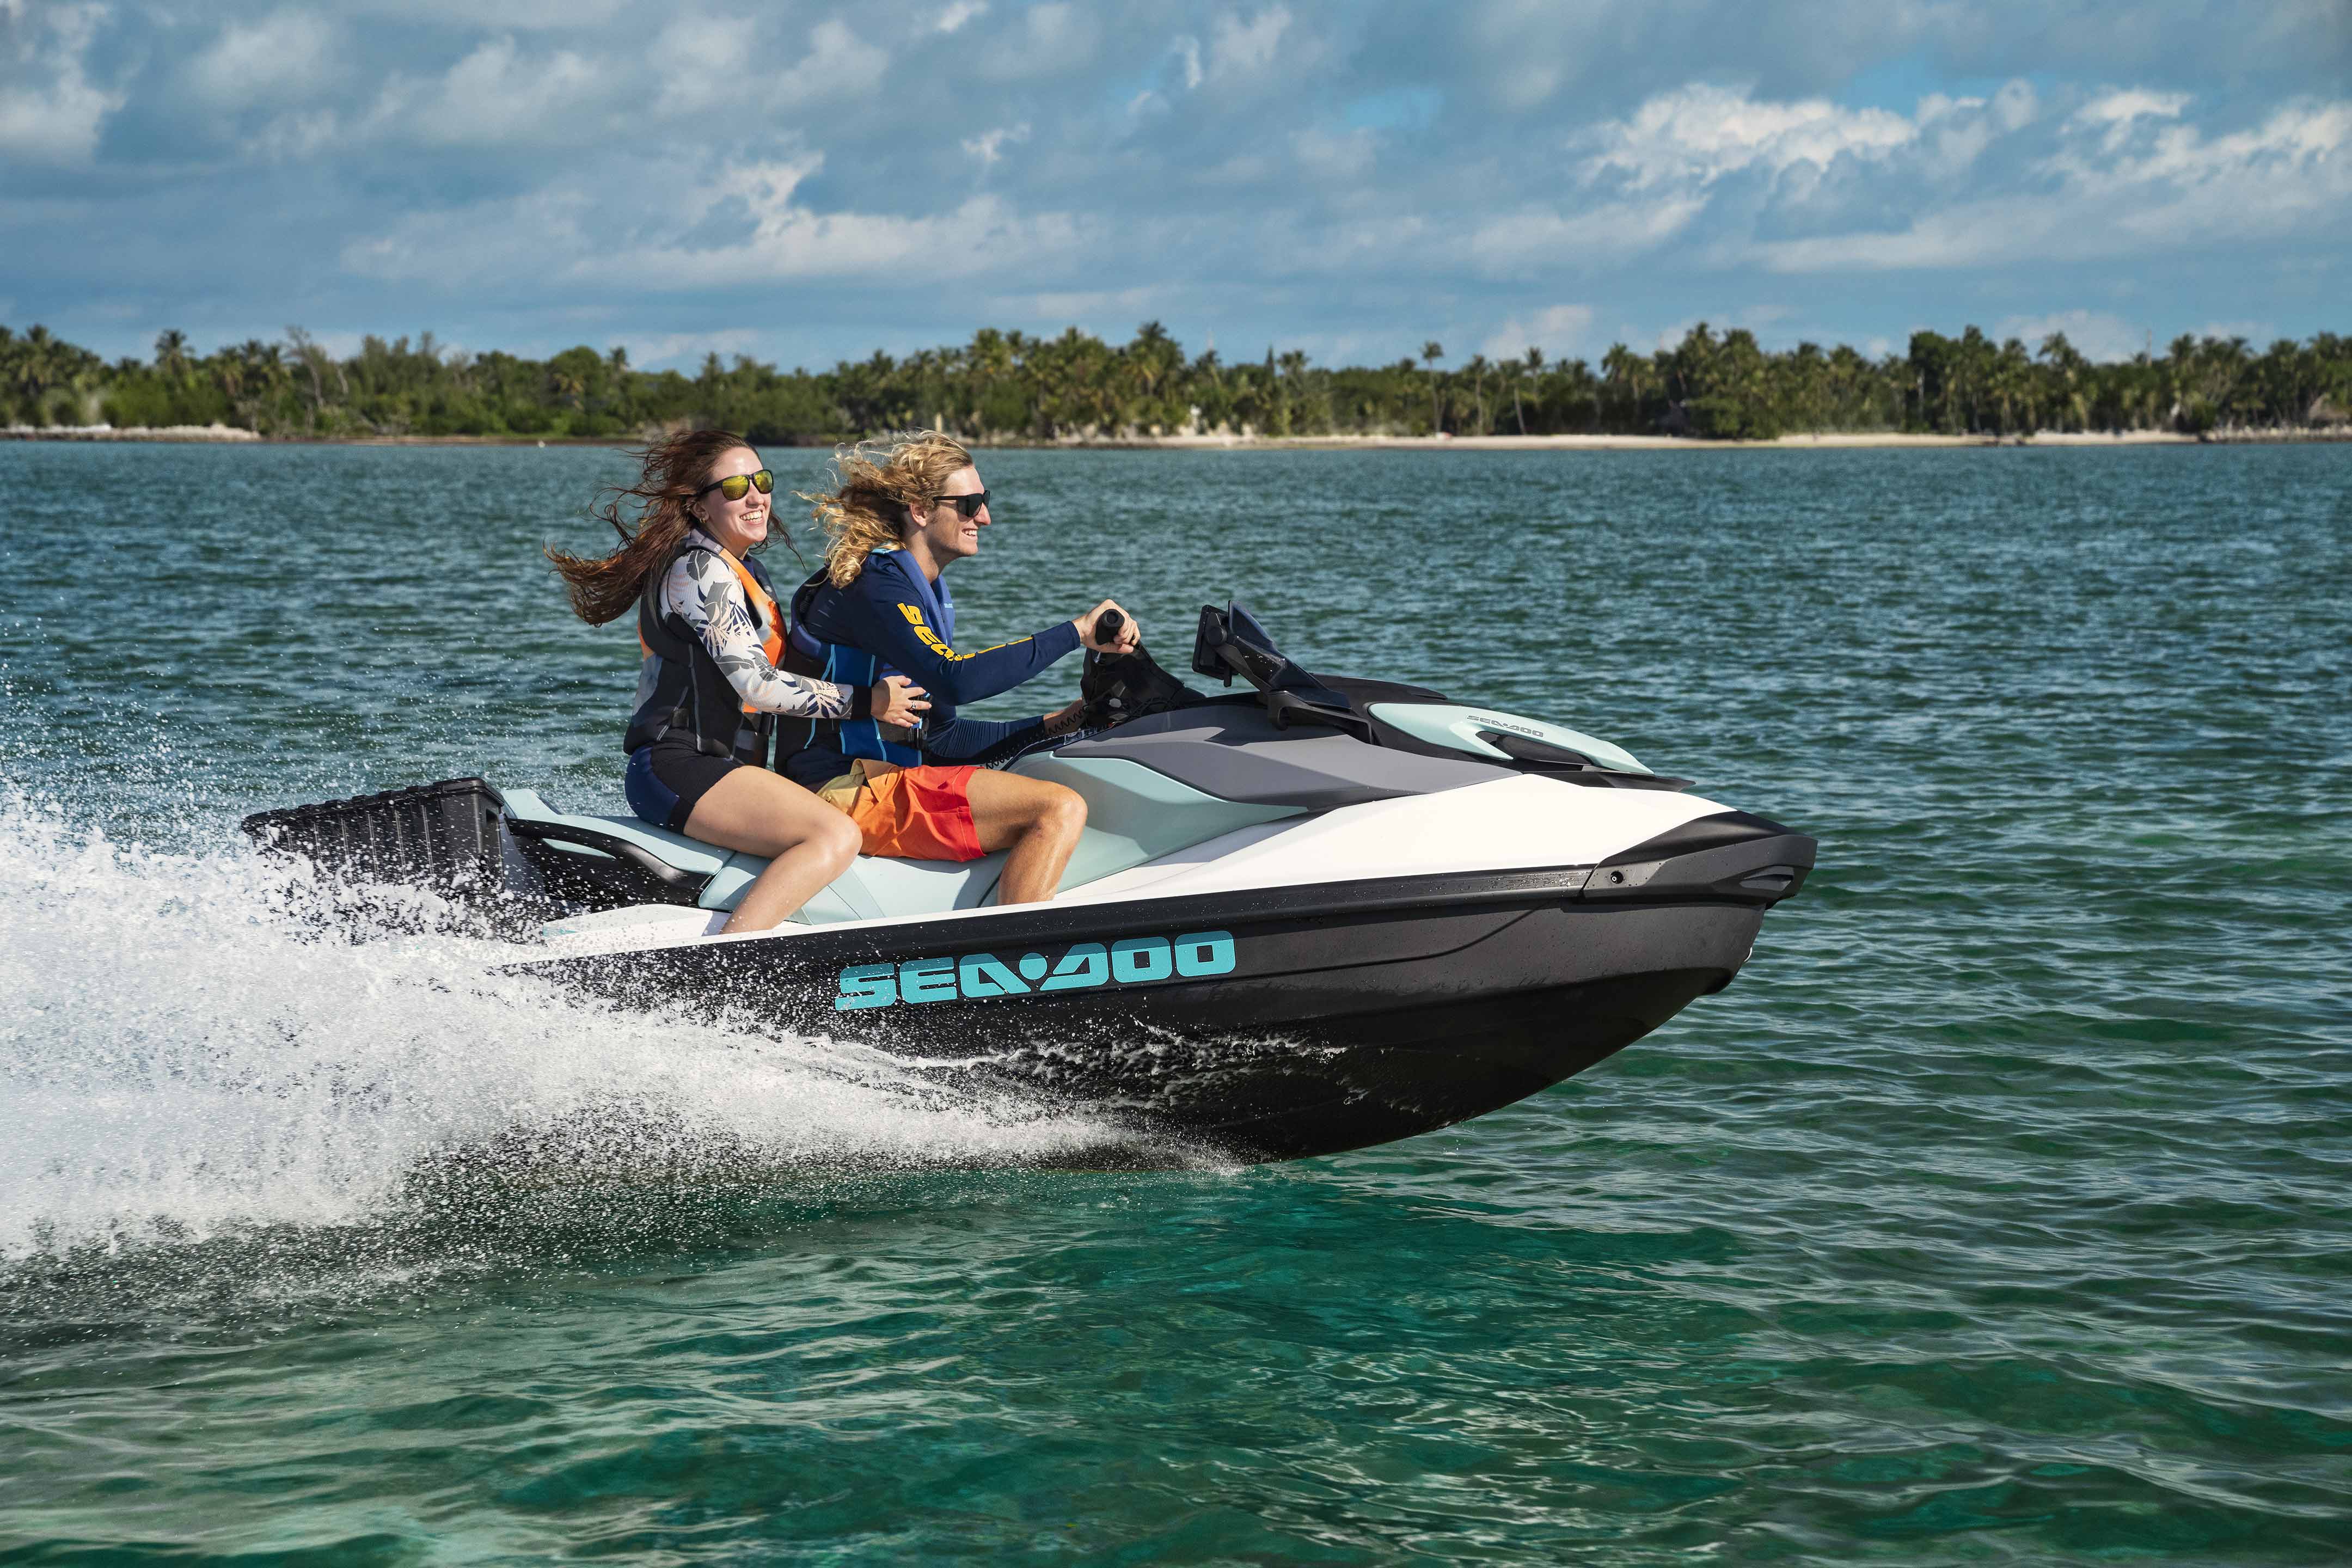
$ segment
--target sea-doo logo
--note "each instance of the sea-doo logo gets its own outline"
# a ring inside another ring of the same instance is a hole
[[[1150,983],[1172,978],[1202,978],[1232,973],[1236,963],[1235,941],[1227,931],[1216,931],[1169,938],[1158,936],[1072,945],[1055,960],[1041,952],[1026,952],[1010,965],[991,952],[848,967],[840,972],[836,1010],[843,1011],[959,999],[982,999]]]

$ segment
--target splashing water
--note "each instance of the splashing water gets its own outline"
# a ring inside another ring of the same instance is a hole
[[[1024,1163],[1070,1157],[1114,1139],[1104,1128],[1008,1101],[949,1097],[881,1062],[811,1040],[718,1029],[675,1016],[616,1012],[532,978],[492,973],[499,950],[473,939],[429,936],[353,943],[323,920],[352,896],[232,845],[174,853],[120,841],[38,803],[0,798],[0,991],[16,999],[0,1019],[0,1258],[213,1237],[242,1227],[364,1226],[416,1203],[419,1172],[459,1166],[624,1180],[777,1168]]]

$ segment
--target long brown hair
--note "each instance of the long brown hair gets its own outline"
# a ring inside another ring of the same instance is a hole
[[[798,495],[811,505],[814,519],[826,537],[825,560],[830,581],[838,588],[856,582],[871,550],[899,543],[911,516],[929,510],[947,479],[974,461],[966,447],[936,430],[920,430],[867,440],[837,449],[833,468],[835,487],[830,493]]]
[[[602,626],[634,609],[647,574],[660,566],[697,521],[688,510],[719,456],[751,444],[731,431],[698,429],[677,433],[631,454],[642,466],[636,484],[606,486],[588,514],[611,526],[621,540],[616,548],[602,557],[583,557],[546,546],[545,554],[564,580],[574,612],[590,624]],[[624,517],[625,506],[635,513],[633,519]]]

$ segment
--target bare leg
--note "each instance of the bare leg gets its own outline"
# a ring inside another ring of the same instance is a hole
[[[998,886],[998,905],[1049,900],[1053,897],[1086,823],[1085,799],[1065,785],[982,768],[971,776],[970,803],[982,850],[1011,849]]]
[[[775,773],[749,765],[729,773],[698,802],[684,829],[689,837],[734,850],[770,858],[771,863],[745,893],[723,931],[729,932],[766,931],[781,923],[818,890],[845,872],[858,852],[862,837],[848,816],[810,792]]]

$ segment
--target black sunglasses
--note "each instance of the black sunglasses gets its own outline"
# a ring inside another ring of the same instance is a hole
[[[936,497],[934,504],[944,502],[953,504],[961,519],[968,520],[974,518],[989,502],[990,491],[984,489],[964,495]]]
[[[721,492],[723,499],[730,502],[740,500],[754,487],[762,494],[772,494],[774,479],[773,472],[763,468],[749,475],[733,475],[706,485],[695,493],[695,500],[715,489]]]

